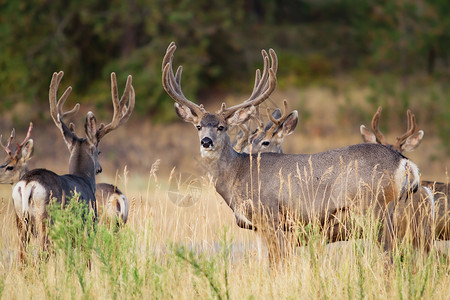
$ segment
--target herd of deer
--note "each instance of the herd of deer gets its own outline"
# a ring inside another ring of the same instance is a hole
[[[317,223],[330,242],[348,239],[348,233],[354,224],[351,220],[352,214],[371,215],[381,220],[383,225],[378,238],[386,250],[392,250],[397,240],[410,236],[413,245],[427,251],[434,239],[446,240],[450,238],[450,204],[448,198],[448,184],[421,180],[418,167],[401,153],[417,148],[423,137],[423,131],[416,131],[415,116],[408,110],[408,131],[393,144],[389,144],[378,128],[381,106],[372,119],[372,132],[362,125],[360,129],[365,143],[313,154],[283,154],[281,147],[284,138],[293,132],[298,122],[298,111],[287,112],[287,101],[283,101],[284,110],[267,111],[269,122],[265,125],[260,115],[260,106],[276,89],[277,56],[273,50],[263,51],[264,69],[256,71],[255,83],[251,96],[240,104],[229,107],[224,103],[218,111],[213,113],[187,99],[181,89],[182,66],[174,72],[172,64],[176,45],[172,42],[168,47],[162,63],[162,78],[163,88],[175,102],[175,111],[182,120],[193,124],[198,131],[202,163],[215,182],[215,188],[235,214],[237,225],[242,228],[254,230],[261,234],[268,247],[270,262],[274,262],[285,256],[288,234],[297,231],[299,224]],[[119,99],[115,73],[111,73],[111,88],[114,111],[111,123],[98,125],[93,112],[87,112],[85,124],[85,138],[77,137],[73,123],[67,124],[67,120],[78,112],[79,104],[69,111],[63,111],[63,106],[71,91],[69,86],[57,102],[57,91],[64,72],[53,73],[49,91],[50,115],[61,132],[70,153],[69,174],[59,175],[45,169],[28,170],[27,163],[33,155],[33,142],[30,138],[32,123],[23,142],[17,142],[13,129],[6,146],[0,143],[7,153],[6,162],[0,166],[0,183],[11,184],[19,238],[19,258],[22,259],[31,232],[37,234],[42,249],[47,245],[46,222],[47,208],[51,200],[65,205],[75,195],[94,210],[95,216],[104,215],[125,224],[128,216],[128,200],[114,185],[102,183],[96,184],[95,175],[102,171],[98,158],[98,144],[105,135],[127,122],[134,108],[135,95],[131,76],[128,76],[123,96]],[[237,126],[240,130],[233,144],[227,130]]]

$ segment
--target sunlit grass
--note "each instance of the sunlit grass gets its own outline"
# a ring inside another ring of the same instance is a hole
[[[437,254],[434,247],[428,256],[404,244],[393,255],[391,264],[376,241],[377,227],[369,218],[356,217],[354,221],[362,227],[362,232],[349,233],[349,241],[330,244],[314,225],[298,229],[307,235],[308,245],[294,249],[284,265],[276,269],[270,269],[267,258],[267,249],[259,243],[256,233],[236,227],[232,212],[215,191],[207,177],[198,179],[201,183],[201,196],[189,206],[176,206],[170,195],[174,185],[168,179],[158,178],[155,170],[146,178],[121,178],[117,183],[126,192],[131,204],[129,222],[120,230],[99,224],[94,228],[89,224],[86,228],[81,221],[65,227],[58,221],[81,212],[78,205],[69,206],[65,211],[55,210],[53,216],[55,226],[50,231],[52,241],[48,257],[41,256],[33,239],[27,250],[28,264],[20,265],[16,260],[18,248],[11,202],[5,200],[1,207],[1,219],[0,294],[3,299],[34,298],[123,298],[227,299],[294,298],[372,299],[399,298],[446,298],[450,284],[450,263],[442,256]],[[175,172],[170,180],[180,179],[176,185],[181,193],[187,191],[192,180],[177,177]]]

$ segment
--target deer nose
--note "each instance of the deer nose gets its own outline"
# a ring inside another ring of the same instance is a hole
[[[102,172],[102,168],[100,167],[99,166],[96,170],[96,174],[100,174]]]
[[[213,141],[208,137],[206,137],[201,140],[201,144],[204,148],[208,148],[212,146],[213,146]]]

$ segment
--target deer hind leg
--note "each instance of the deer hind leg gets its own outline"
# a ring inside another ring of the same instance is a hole
[[[46,228],[45,219],[44,217],[39,217],[36,222],[37,230],[37,234],[39,243],[39,247],[41,252],[44,256],[46,256],[48,241]]]
[[[25,252],[28,244],[29,238],[29,233],[28,226],[23,219],[22,219],[17,216],[16,217],[16,225],[18,232],[19,250],[18,257],[18,261],[20,264],[25,262]]]

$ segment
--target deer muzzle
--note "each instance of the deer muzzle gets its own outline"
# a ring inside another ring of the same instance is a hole
[[[201,141],[201,146],[204,148],[209,149],[207,148],[212,148],[213,144],[213,141],[208,137],[204,137]]]

